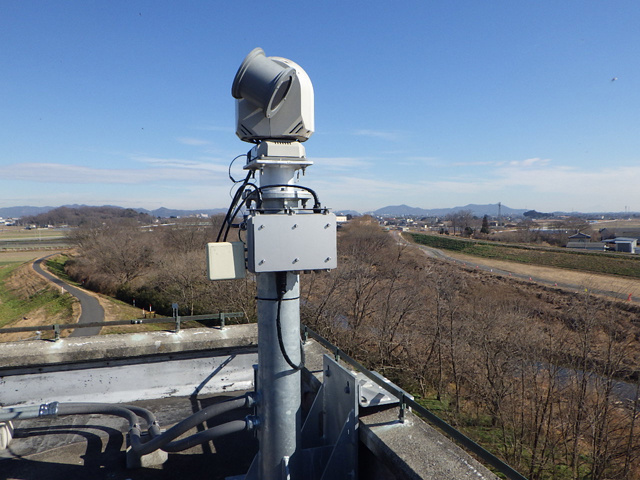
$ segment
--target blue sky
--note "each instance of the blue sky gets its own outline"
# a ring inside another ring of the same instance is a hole
[[[245,56],[258,45],[269,55],[287,57],[301,65],[312,79],[315,92],[316,132],[305,145],[307,156],[315,162],[302,179],[330,208],[366,211],[401,203],[426,209],[501,202],[509,207],[553,211],[640,211],[640,5],[633,1],[383,1],[134,1],[3,1],[0,9],[0,207],[21,205],[108,204],[128,207],[197,209],[226,207],[231,199],[227,168],[231,160],[252,147],[235,136],[234,101],[230,92],[234,75]]]

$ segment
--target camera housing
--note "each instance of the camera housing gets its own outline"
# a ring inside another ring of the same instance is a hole
[[[258,143],[263,140],[299,141],[303,142],[310,138],[314,130],[314,99],[313,86],[307,73],[296,63],[282,57],[266,57],[262,48],[256,48],[247,55],[237,72],[232,87],[232,94],[236,100],[236,134],[241,140],[252,143]]]

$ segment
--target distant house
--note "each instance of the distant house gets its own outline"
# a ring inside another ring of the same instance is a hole
[[[577,241],[571,242],[571,241],[567,243],[566,248],[573,249],[587,250],[598,251],[605,251],[605,242],[599,242]]]
[[[591,236],[582,232],[578,232],[568,238],[568,242],[565,248],[586,250],[601,251],[605,251],[605,244],[602,242],[591,242]]]
[[[587,234],[580,232],[577,233],[568,237],[569,242],[590,242],[591,240],[591,236]]]
[[[604,240],[605,244],[609,245],[610,249],[617,251],[615,252],[635,253],[640,250],[637,245],[639,239],[628,237],[615,237],[617,238]]]
[[[602,239],[611,239],[623,237],[626,238],[634,238],[640,242],[640,228],[628,227],[622,227],[620,228],[604,228],[599,231]]]

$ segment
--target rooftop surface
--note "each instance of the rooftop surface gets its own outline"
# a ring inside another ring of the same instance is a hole
[[[161,427],[165,429],[207,406],[236,396],[251,388],[257,334],[255,325],[241,325],[218,329],[200,329],[178,333],[161,332],[101,336],[92,341],[86,339],[62,339],[57,342],[38,341],[4,344],[0,356],[0,405],[37,404],[54,401],[125,403],[145,407],[155,414]],[[177,479],[219,479],[245,474],[259,448],[251,432],[239,432],[178,453],[169,453],[167,461],[160,466],[126,469],[126,442],[127,422],[119,417],[100,415],[75,415],[14,421],[14,439],[6,450],[0,452],[0,479],[13,480],[103,479],[116,480]],[[359,436],[360,440],[359,479],[496,480],[493,474],[443,435],[408,411],[404,423],[399,422],[397,405],[372,408],[360,408]],[[318,343],[310,339],[305,345],[306,369],[303,373],[303,412],[310,407],[323,375],[323,355],[328,352]],[[200,429],[244,418],[252,410],[237,410],[207,421]],[[192,429],[180,438],[193,434],[198,429]]]
[[[15,436],[8,449],[0,454],[0,478],[8,480],[52,480],[75,479],[118,480],[173,480],[181,478],[220,480],[229,476],[245,474],[258,448],[257,441],[250,432],[241,432],[177,453],[170,453],[166,462],[162,465],[131,470],[126,468],[125,458],[127,422],[119,417],[100,415],[75,415],[71,416],[15,421]],[[198,410],[236,395],[236,393],[194,398],[184,397],[132,402],[133,405],[143,406],[154,412],[162,428],[167,428]],[[236,410],[207,421],[207,428],[233,420],[243,419],[250,412],[246,410]],[[198,429],[194,428],[180,438],[196,433]]]

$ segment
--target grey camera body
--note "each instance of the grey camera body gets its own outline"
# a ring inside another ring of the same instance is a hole
[[[301,67],[290,60],[279,57],[266,57],[262,49],[256,47],[245,59],[235,77],[231,93],[236,99],[236,134],[243,141],[257,143],[263,140],[306,141],[314,132],[314,98],[313,87],[309,77]]]

